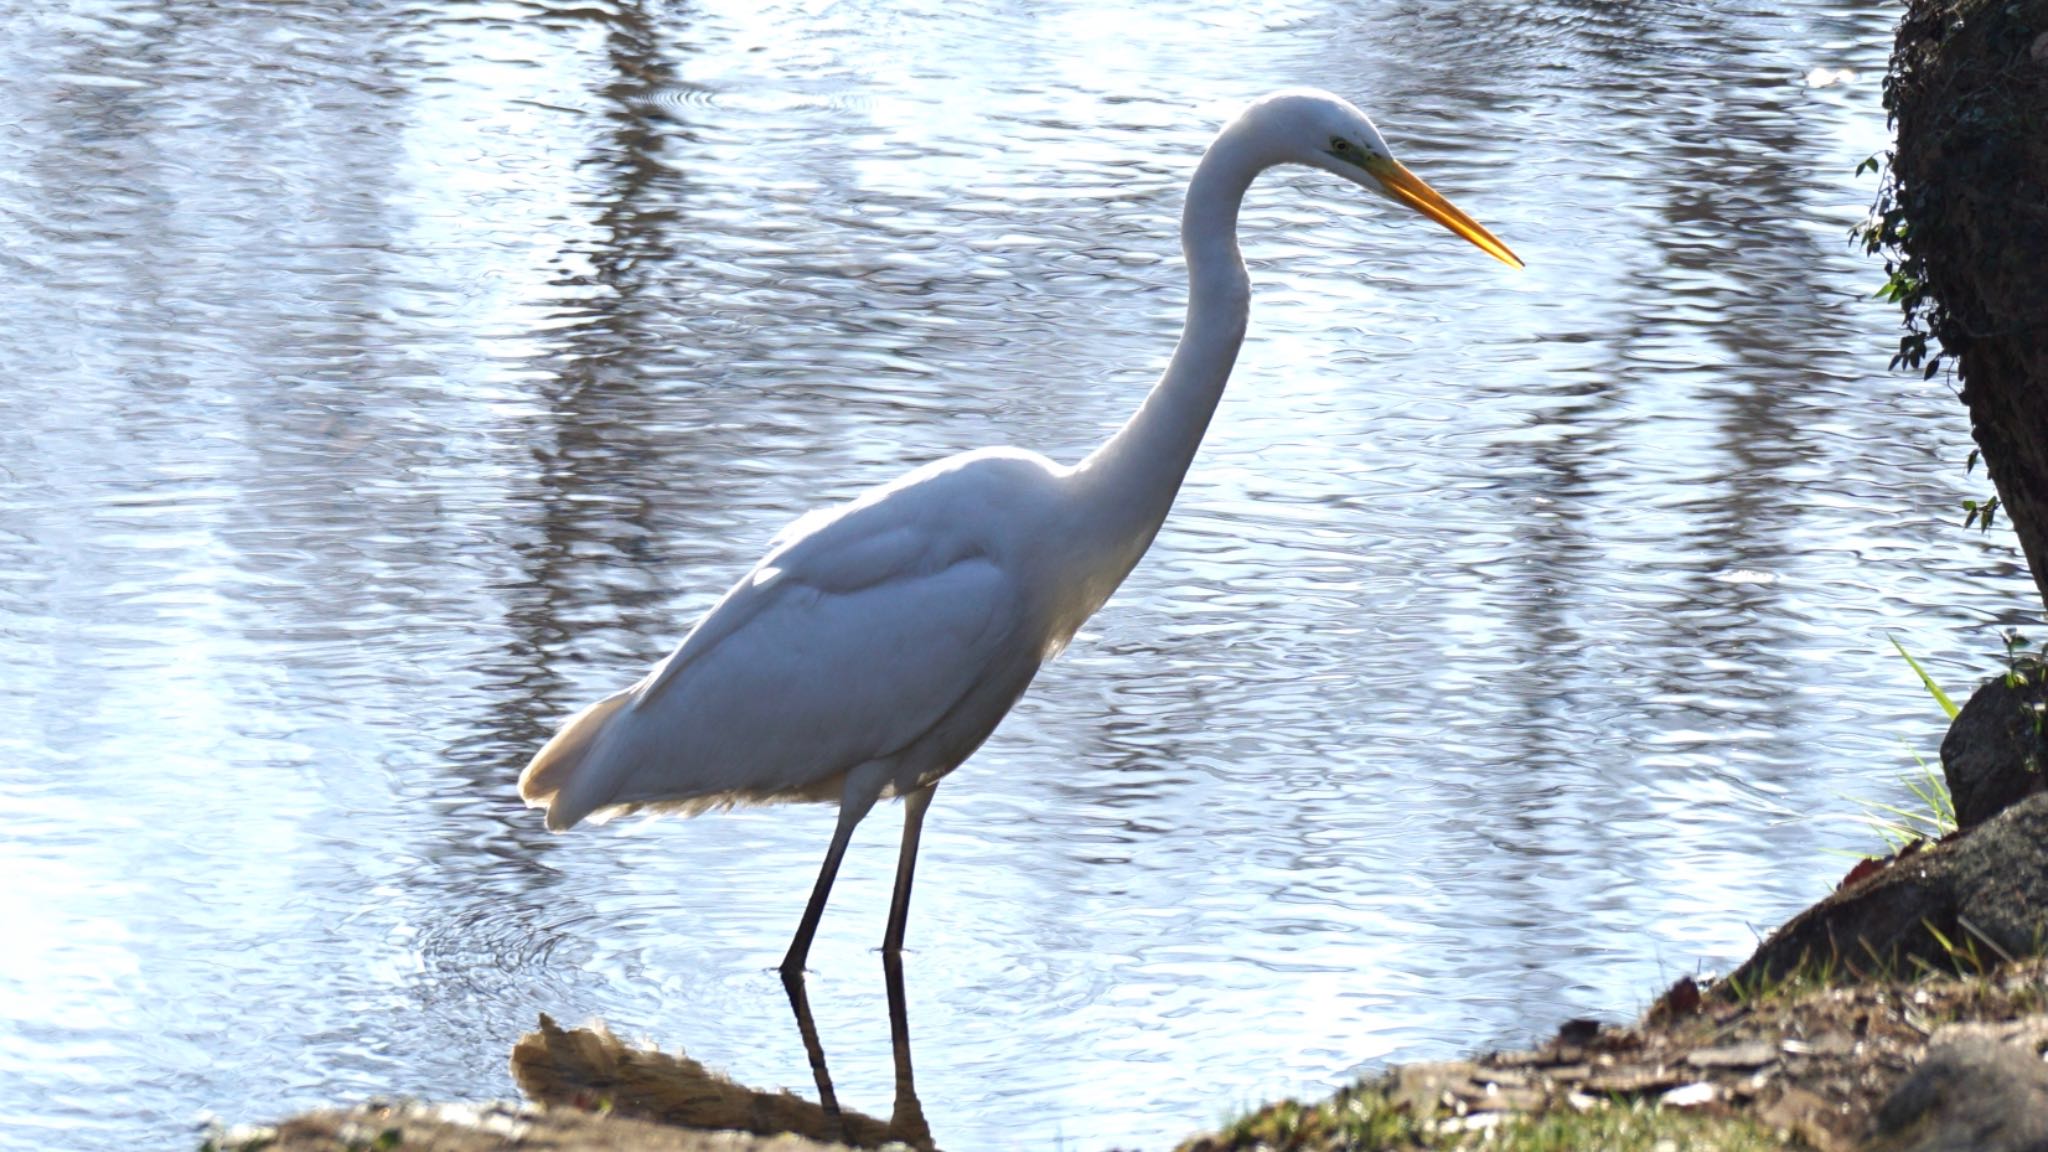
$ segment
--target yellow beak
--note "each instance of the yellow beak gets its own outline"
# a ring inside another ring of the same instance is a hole
[[[1517,268],[1525,267],[1524,262],[1490,232],[1438,193],[1403,165],[1390,158],[1375,156],[1366,160],[1363,165],[1394,198],[1442,225],[1503,262]]]

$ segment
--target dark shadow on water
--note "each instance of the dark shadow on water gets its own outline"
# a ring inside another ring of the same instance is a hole
[[[896,1085],[891,1117],[886,1121],[839,1106],[801,979],[788,985],[798,1028],[820,1092],[820,1102],[808,1101],[786,1090],[771,1092],[756,1090],[711,1071],[679,1050],[675,1055],[626,1045],[601,1024],[565,1030],[544,1013],[536,1030],[523,1036],[512,1050],[511,1071],[522,1093],[539,1104],[580,1108],[694,1129],[747,1132],[764,1136],[789,1133],[809,1139],[866,1148],[900,1143],[925,1152],[937,1152],[914,1085],[901,958],[884,954]]]

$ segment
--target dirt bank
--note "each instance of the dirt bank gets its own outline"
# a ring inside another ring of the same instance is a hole
[[[2048,964],[2036,959],[1978,975],[1870,982],[1851,987],[1786,986],[1738,999],[1729,988],[1679,985],[1633,1026],[1606,1029],[1573,1022],[1537,1049],[1491,1053],[1471,1060],[1400,1067],[1315,1103],[1279,1101],[1224,1130],[1185,1141],[1182,1152],[1238,1150],[1605,1147],[1726,1152],[1778,1148],[1915,1150],[1965,1146],[1984,1152],[2027,1145],[1925,1143],[1926,1134],[1985,1113],[1966,1093],[1946,1084],[1921,1108],[1884,1128],[1877,1117],[1935,1054],[1972,1041],[2011,1048],[2039,1067],[2038,1049],[2048,1041]],[[818,1108],[783,1093],[757,1093],[718,1079],[686,1059],[628,1048],[599,1031],[549,1029],[526,1037],[521,1047],[553,1052],[546,1106],[394,1103],[307,1114],[275,1127],[221,1134],[213,1147],[294,1152],[400,1149],[470,1152],[608,1148],[644,1152],[795,1152],[845,1146],[823,1142]],[[806,1135],[700,1131],[650,1119],[687,1120],[697,1106],[725,1127],[786,1123]],[[846,1129],[861,1147],[883,1147],[897,1136],[884,1121],[852,1116]]]

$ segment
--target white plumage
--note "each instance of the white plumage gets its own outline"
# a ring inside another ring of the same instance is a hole
[[[837,509],[802,516],[642,681],[579,712],[537,753],[520,778],[520,794],[559,832],[587,818],[644,808],[692,812],[735,803],[838,801],[840,820],[805,915],[782,968],[786,980],[800,981],[803,961],[852,829],[878,799],[895,794],[910,800],[885,952],[900,950],[921,820],[936,783],[985,741],[1033,677],[1127,576],[1162,524],[1221,394],[1246,328],[1250,285],[1234,239],[1238,206],[1257,172],[1284,162],[1323,168],[1427,215],[1506,262],[1521,264],[1499,241],[1394,161],[1369,118],[1336,96],[1300,90],[1265,98],[1226,127],[1205,154],[1190,185],[1181,230],[1191,284],[1186,327],[1170,364],[1137,413],[1102,448],[1071,468],[1016,449],[985,449],[930,463]]]
[[[536,758],[521,784],[529,802],[547,801],[549,827],[562,830],[595,813],[642,807],[700,809],[732,803],[841,799],[846,773],[870,764],[883,769],[874,797],[906,793],[955,766],[984,739],[1031,679],[1057,614],[1056,597],[1030,594],[1049,585],[1033,571],[1052,558],[1032,555],[1024,524],[1045,518],[1059,471],[1050,462],[1018,453],[988,452],[942,460],[827,516],[800,523],[711,609],[676,650],[632,688],[600,702],[564,728]]]

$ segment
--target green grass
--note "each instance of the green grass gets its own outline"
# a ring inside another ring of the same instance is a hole
[[[1239,1119],[1219,1133],[1223,1148],[1238,1149],[1268,1148],[1290,1152],[1295,1149],[1366,1149],[1419,1147],[1424,1132],[1406,1111],[1394,1107],[1380,1092],[1353,1088],[1311,1107],[1291,1100],[1272,1105]]]
[[[1803,956],[1801,962],[1790,971],[1771,976],[1759,975],[1744,979],[1739,971],[1729,974],[1719,985],[1739,1006],[1752,1007],[1798,997],[1834,986],[1844,966],[1838,956],[1831,953],[1823,957]],[[1871,960],[1881,978],[1889,978],[1891,966],[1883,963],[1882,958],[1872,955]]]
[[[1883,839],[1888,846],[1884,856],[1895,853],[1917,840],[1938,840],[1956,830],[1957,820],[1953,800],[1945,778],[1939,769],[1916,755],[1919,772],[1902,778],[1901,782],[1919,803],[1912,806],[1893,805],[1869,801],[1858,801],[1865,810],[1863,822]]]
[[[1885,855],[1893,854],[1919,839],[1938,840],[1956,830],[1957,822],[1952,797],[1941,769],[1916,753],[1914,757],[1919,770],[1917,774],[1904,777],[1902,782],[1919,804],[1910,807],[1868,801],[1858,801],[1865,810],[1864,823],[1878,834],[1888,846]],[[1951,723],[1960,711],[1954,701],[1894,636],[1888,639]]]
[[[1959,713],[1959,708],[1940,686],[1904,648],[1895,636],[1888,637],[1896,650],[1918,677],[1925,688],[1942,709],[1948,719],[1953,721]]]
[[[1470,1127],[1471,1119],[1419,1120],[1375,1088],[1360,1085],[1313,1106],[1286,1100],[1239,1119],[1212,1137],[1182,1147],[1217,1152],[1458,1152],[1483,1149],[1494,1152],[1765,1152],[1787,1148],[1772,1132],[1745,1118],[1677,1110],[1640,1102],[1608,1101],[1584,1111],[1557,1111],[1538,1116],[1502,1115],[1497,1123]]]
[[[1520,1152],[1585,1152],[1594,1148],[1614,1152],[1748,1152],[1786,1148],[1772,1132],[1744,1118],[1708,1116],[1647,1105],[1608,1105],[1582,1113],[1545,1115],[1503,1126],[1500,1142],[1485,1147]]]

